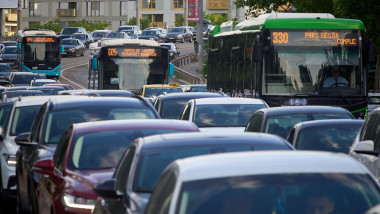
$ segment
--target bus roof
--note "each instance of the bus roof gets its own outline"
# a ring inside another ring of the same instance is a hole
[[[21,35],[24,36],[39,36],[43,35],[52,36],[56,36],[56,33],[54,31],[45,29],[41,30],[42,29],[38,30],[24,30]]]
[[[126,45],[138,45],[155,46],[159,46],[159,43],[155,41],[150,40],[132,39],[114,39],[110,40],[106,40],[101,42],[101,46],[104,47],[109,46]]]

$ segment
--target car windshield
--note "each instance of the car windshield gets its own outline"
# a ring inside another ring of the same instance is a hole
[[[304,128],[298,133],[296,142],[294,147],[298,150],[314,150],[327,151],[347,153],[362,125],[362,123],[349,124],[347,123],[344,125],[339,126],[333,125],[327,125],[315,127]]]
[[[162,102],[162,110],[160,113],[161,118],[172,119],[178,119],[179,116],[182,110],[186,103],[187,101],[188,103],[189,99],[177,99],[173,100],[166,100]]]
[[[76,45],[76,43],[77,45],[76,40],[62,40],[61,43],[61,45]]]
[[[142,34],[142,35],[146,35],[151,36],[152,35],[156,35],[156,31],[152,31],[151,30],[147,31],[143,31]]]
[[[107,34],[106,38],[123,38],[123,34],[122,33],[112,32],[108,34]]]
[[[9,64],[0,64],[0,70],[1,74],[0,75],[2,76],[6,75],[8,76],[12,71],[12,70]]]
[[[17,47],[6,47],[5,49],[4,47],[3,54],[17,54]]]
[[[64,28],[61,33],[62,34],[70,35],[78,32],[78,29],[76,28]]]
[[[49,144],[56,144],[60,139],[63,133],[71,124],[75,123],[95,121],[106,120],[136,119],[155,119],[155,116],[150,108],[147,107],[145,108],[139,105],[133,106],[127,106],[123,105],[117,106],[112,105],[105,107],[103,103],[102,105],[89,105],[82,109],[68,109],[50,112],[48,116],[45,135],[44,139],[44,143]]]
[[[168,93],[174,93],[183,92],[181,88],[172,88],[166,87],[168,88],[145,88],[145,92],[144,97],[157,96],[165,92]]]
[[[194,122],[198,127],[244,127],[247,125],[248,121],[254,113],[258,110],[262,108],[266,108],[265,104],[208,104],[206,105],[199,105],[195,107]]]
[[[85,35],[83,34],[77,34],[73,35],[70,37],[75,38],[81,40],[85,40]]]
[[[69,164],[69,169],[82,170],[108,168],[116,167],[126,148],[136,139],[142,137],[159,134],[182,132],[189,132],[189,130],[169,129],[153,129],[145,128],[143,129],[114,130],[108,131],[104,131],[93,133],[87,133],[77,136],[74,141],[75,143],[71,152],[71,156]]]
[[[134,35],[134,31],[122,31],[125,32],[127,35],[132,36]]]
[[[275,116],[269,117],[267,122],[266,127],[264,132],[266,133],[275,134],[285,138],[292,127],[296,124],[300,122],[313,120],[330,119],[352,119],[350,115],[348,114],[337,114],[327,113],[323,114],[319,113],[315,113],[313,114],[307,114],[287,115]]]
[[[4,127],[3,126],[12,106],[13,105],[8,104],[10,105],[6,104],[3,104],[0,108],[0,127]]]
[[[40,79],[41,78],[37,75],[14,75],[12,80],[12,84],[24,84],[29,85],[32,80],[36,79]]]
[[[39,90],[45,95],[57,95],[59,91],[61,91],[66,90],[62,87],[39,87],[38,90]]]
[[[239,176],[209,179],[186,182],[183,184],[179,196],[178,206],[176,210],[178,214],[192,214],[207,213],[211,210],[215,213],[245,213],[249,214],[264,213],[290,213],[295,214],[316,213],[315,209],[324,209],[328,208],[329,213],[338,213],[353,214],[364,213],[372,207],[380,203],[380,196],[378,186],[365,174],[355,174],[325,173],[317,174],[311,173],[299,174],[285,173],[283,174],[259,175]]]
[[[20,134],[25,132],[29,132],[34,121],[34,119],[41,105],[36,105],[32,106],[16,107],[11,125],[10,136],[16,136]]]
[[[205,86],[191,86],[190,89],[191,92],[207,92],[207,87]]]
[[[107,34],[107,32],[95,32],[91,35],[94,37],[105,37]]]
[[[168,31],[171,32],[183,32],[183,28],[172,28]]]

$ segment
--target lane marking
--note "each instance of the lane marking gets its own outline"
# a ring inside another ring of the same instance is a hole
[[[86,89],[86,88],[72,81],[65,77],[64,77],[63,73],[64,75],[64,71],[72,69],[78,67],[86,65],[90,64],[89,63],[86,63],[78,65],[63,69],[61,71],[62,75],[61,73],[61,78],[62,78],[67,81],[77,86],[82,89]]]

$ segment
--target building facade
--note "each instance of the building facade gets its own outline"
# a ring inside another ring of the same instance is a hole
[[[83,19],[90,22],[106,21],[110,23],[109,29],[114,31],[121,25],[125,25],[131,18],[136,16],[136,2],[139,2],[139,10],[140,18],[149,18],[153,25],[163,26],[165,21],[169,27],[175,26],[175,20],[179,18],[180,14],[184,15],[184,6],[185,0],[128,0],[103,0],[99,1],[87,0],[20,0],[22,7],[22,15],[21,28],[23,29],[38,23],[42,24],[51,20],[60,19],[62,27],[68,26],[69,21],[79,21]],[[219,14],[227,14],[231,0],[203,0],[203,5],[204,11],[208,14],[212,13]],[[236,6],[231,4],[232,14],[236,14]]]

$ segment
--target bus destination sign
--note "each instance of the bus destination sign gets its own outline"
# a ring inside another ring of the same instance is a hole
[[[272,45],[277,46],[358,46],[358,32],[352,31],[307,31],[299,32],[301,31],[271,31],[271,37]]]
[[[107,48],[106,51],[106,55],[109,57],[158,57],[158,53],[156,49],[154,48],[146,48],[126,47],[117,47],[115,48]]]
[[[26,37],[26,41],[29,43],[52,43],[56,42],[55,38],[51,37]]]

